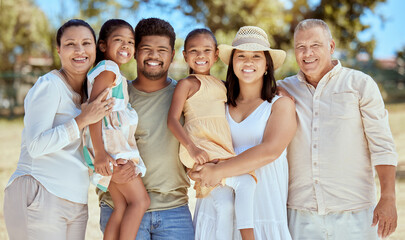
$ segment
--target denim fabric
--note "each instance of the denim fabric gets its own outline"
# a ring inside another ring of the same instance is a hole
[[[100,223],[99,221],[100,226],[100,230],[104,233],[106,226],[107,223],[113,211],[113,210],[110,206],[103,202],[100,202]]]
[[[180,239],[185,240],[194,240],[194,230],[190,211],[187,205],[179,207],[173,209],[149,212],[146,212],[142,220],[137,236],[136,240],[176,240]],[[100,208],[100,229],[104,232],[106,225],[111,214],[113,209],[106,204],[101,201]]]

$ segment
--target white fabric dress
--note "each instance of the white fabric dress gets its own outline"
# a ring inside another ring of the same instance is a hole
[[[287,222],[287,210],[286,206],[288,190],[288,165],[286,157],[286,152],[285,150],[278,159],[256,170],[257,184],[254,201],[254,232],[256,240],[287,240],[291,239]],[[271,112],[272,105],[279,97],[277,96],[273,98],[272,103],[265,101],[258,107],[245,119],[239,123],[235,122],[229,114],[228,107],[226,109],[226,116],[231,129],[233,145],[237,154],[239,154],[244,151],[261,143],[266,125]],[[194,218],[194,222],[196,234],[196,239],[206,240],[207,239],[215,239],[216,228],[220,228],[224,226],[217,226],[215,216],[215,210],[211,196],[197,200]],[[241,239],[239,231],[234,227],[234,234],[233,239]]]

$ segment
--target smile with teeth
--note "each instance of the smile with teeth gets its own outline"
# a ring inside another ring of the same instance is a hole
[[[120,51],[119,54],[120,55],[124,57],[128,57],[129,53],[124,51]]]
[[[196,62],[197,65],[203,65],[209,63],[207,61],[201,62],[203,61]]]
[[[78,58],[74,58],[72,59],[76,62],[83,62],[88,58],[86,57],[76,57]]]
[[[158,66],[162,64],[159,62],[153,62],[145,61],[145,64],[152,66]]]
[[[305,64],[306,63],[312,63],[316,61],[316,59],[312,59],[314,60],[303,60]]]
[[[256,70],[250,69],[242,69],[243,72],[248,73],[254,72]]]

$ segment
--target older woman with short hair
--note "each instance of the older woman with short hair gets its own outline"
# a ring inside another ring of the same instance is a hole
[[[20,158],[15,172],[11,177],[5,190],[4,209],[4,216],[10,240],[19,239],[47,239],[70,240],[84,239],[88,216],[87,201],[88,188],[89,184],[88,169],[84,164],[84,159],[82,149],[82,130],[85,126],[97,122],[110,112],[113,100],[102,101],[108,91],[103,92],[96,100],[89,104],[84,102],[86,98],[84,88],[87,73],[94,63],[96,55],[95,34],[89,24],[82,20],[74,19],[67,22],[60,27],[56,35],[57,49],[61,63],[61,69],[52,71],[40,77],[28,93],[24,103],[25,113]]]

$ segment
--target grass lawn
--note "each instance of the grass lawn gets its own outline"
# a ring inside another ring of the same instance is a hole
[[[8,239],[7,233],[4,222],[3,209],[4,189],[9,178],[15,169],[19,155],[21,138],[21,134],[23,126],[22,119],[17,119],[11,121],[0,119],[0,154],[0,206],[0,240],[4,240]],[[392,104],[387,106],[389,113],[391,129],[395,140],[397,151],[399,155],[399,162],[405,166],[405,103],[401,103],[399,104]],[[89,222],[88,222],[86,239],[91,240],[98,240],[102,238],[98,223],[99,217],[99,211],[97,197],[94,191],[94,187],[92,185],[89,190]],[[401,179],[397,179],[396,185],[398,216],[399,216],[398,227],[396,231],[389,239],[405,239],[405,178]],[[190,189],[190,208],[193,214],[195,202],[194,190]]]

